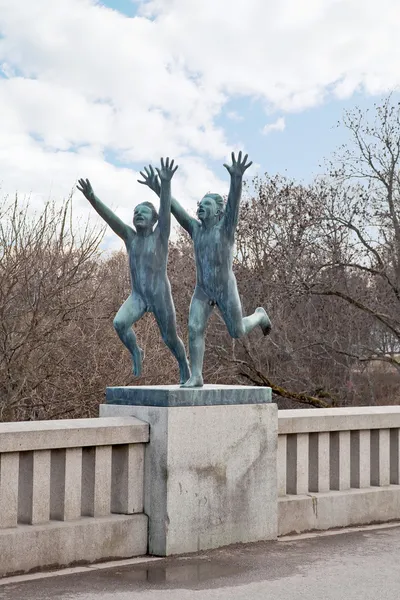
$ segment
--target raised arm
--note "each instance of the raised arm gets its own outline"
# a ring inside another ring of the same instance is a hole
[[[131,238],[135,233],[133,229],[127,225],[118,217],[95,195],[92,187],[88,179],[80,179],[77,187],[84,195],[97,212],[106,222],[117,235],[123,239],[125,243],[128,243]]]
[[[157,228],[159,231],[162,238],[168,241],[170,233],[171,211],[171,180],[178,167],[177,165],[174,169],[174,160],[172,160],[170,164],[169,158],[166,158],[165,164],[163,158],[161,158],[161,169],[156,169],[161,182],[159,215]]]
[[[227,203],[223,220],[223,226],[229,235],[234,236],[238,221],[240,201],[241,197],[243,175],[246,169],[247,169],[251,166],[252,162],[245,165],[248,157],[247,153],[242,160],[242,152],[239,153],[237,162],[233,151],[232,153],[232,165],[223,164],[230,174],[231,178],[230,186]]]
[[[175,198],[171,196],[171,211],[174,216],[182,227],[192,236],[194,227],[197,227],[197,221],[187,213],[185,209],[181,206]],[[144,180],[145,181],[138,180],[139,183],[146,185],[151,189],[160,197],[161,189],[160,182],[152,166],[150,164],[149,167],[145,167],[140,173]]]

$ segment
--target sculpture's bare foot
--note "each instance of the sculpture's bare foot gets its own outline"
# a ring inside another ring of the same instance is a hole
[[[185,383],[181,385],[182,388],[186,388],[203,387],[203,377],[200,375],[192,375]]]
[[[189,379],[191,375],[189,367],[186,363],[185,365],[184,364],[180,369],[180,385],[183,386]]]
[[[133,373],[135,377],[140,377],[140,376],[142,372],[142,364],[144,357],[144,352],[141,348],[137,347],[136,348],[133,354]]]
[[[263,317],[260,323],[260,326],[264,335],[265,336],[269,335],[271,332],[272,327],[271,322],[264,308],[260,307],[258,307],[255,312],[260,313],[262,313]]]

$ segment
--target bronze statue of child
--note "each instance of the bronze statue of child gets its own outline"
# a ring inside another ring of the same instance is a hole
[[[237,161],[232,152],[232,165],[224,165],[231,177],[229,194],[225,210],[222,196],[215,194],[206,194],[200,202],[197,211],[198,220],[190,216],[176,200],[172,197],[171,206],[172,213],[181,225],[189,234],[193,240],[196,263],[197,280],[189,311],[189,342],[191,377],[182,387],[201,387],[203,383],[202,371],[205,345],[204,340],[206,326],[214,306],[218,308],[223,318],[229,333],[234,338],[239,338],[253,330],[256,326],[260,326],[264,335],[268,335],[272,327],[265,309],[259,306],[251,316],[243,317],[241,304],[235,276],[232,269],[235,231],[237,226],[242,188],[243,174],[252,163],[246,164],[248,154],[243,159],[240,151]],[[159,196],[163,189],[151,164],[141,175],[145,181],[138,181],[148,186]]]
[[[124,223],[95,195],[89,180],[80,179],[78,188],[85,196],[93,207],[119,237],[124,241],[128,255],[131,279],[131,293],[116,314],[113,324],[118,336],[130,352],[133,363],[133,372],[135,376],[141,376],[143,352],[138,345],[132,326],[147,312],[153,312],[163,340],[178,361],[180,376],[180,383],[184,384],[191,376],[184,346],[177,334],[175,309],[167,273],[168,244],[170,233],[171,209],[171,180],[178,167],[168,157],[165,161],[161,158],[161,167],[157,172],[161,182],[159,194],[160,198],[159,215],[151,202],[143,202],[135,206],[133,220],[134,228]]]

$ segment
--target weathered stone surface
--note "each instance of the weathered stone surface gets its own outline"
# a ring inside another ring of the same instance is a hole
[[[169,555],[219,547],[233,543],[275,539],[277,534],[277,487],[276,464],[277,436],[277,409],[276,404],[262,403],[206,406],[170,406],[100,405],[100,416],[134,416],[150,424],[150,442],[145,451],[145,478],[144,509],[149,518],[149,553],[157,555]],[[238,391],[238,395],[249,400],[252,393],[258,398],[269,395],[256,387]],[[191,397],[209,394],[208,389],[183,391]],[[235,392],[229,387],[229,393],[233,396]]]
[[[340,527],[354,526],[388,522],[400,519],[400,486],[393,485],[385,487],[362,489],[353,489],[341,491],[334,491],[305,495],[292,495],[279,498],[278,516],[279,526],[279,535],[284,535],[315,530],[327,530]]]
[[[16,527],[17,523],[18,509],[18,496],[19,474],[19,453],[0,454],[0,528]]]
[[[65,566],[79,562],[86,563],[115,558],[125,558],[144,555],[147,550],[147,517],[143,514],[125,516],[115,515],[98,519],[90,518],[67,522],[53,522],[49,524],[33,526],[29,525],[20,525],[16,528],[0,530],[0,577],[32,570]]]
[[[85,419],[55,420],[49,421],[0,423],[0,453],[58,449],[63,448],[99,446],[104,445],[123,444],[147,442],[149,437],[149,428],[147,424],[134,419],[129,420],[116,418],[101,421],[89,418]]]
[[[279,412],[279,434],[292,434],[333,431],[343,431],[375,429],[400,428],[400,406],[370,406],[356,407],[335,408],[312,410],[306,409],[284,410]]]
[[[231,405],[244,404],[259,404],[270,403],[272,399],[271,389],[267,387],[258,387],[222,385],[206,385],[201,388],[182,388],[178,386],[140,386],[110,387],[106,389],[106,403],[117,405],[156,406],[162,407],[189,406]]]

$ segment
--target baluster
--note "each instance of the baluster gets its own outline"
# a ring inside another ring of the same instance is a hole
[[[330,437],[330,486],[331,490],[345,490],[350,489],[350,431],[342,431],[338,432],[331,432]]]
[[[19,469],[18,519],[19,523],[40,524],[48,522],[50,517],[50,475],[51,453],[49,450],[37,450],[32,452],[24,452],[20,453]]]
[[[128,444],[128,445],[113,446],[112,457],[112,479],[111,512],[122,514],[131,514],[143,512],[144,465],[144,444]]]
[[[286,493],[287,479],[287,435],[278,435],[277,461],[278,490],[278,496],[285,496],[287,492]]]
[[[371,485],[376,486],[385,486],[390,484],[390,429],[378,429],[371,431]]]
[[[309,435],[306,433],[287,435],[287,494],[308,494],[309,476]]]
[[[0,529],[17,526],[18,508],[18,490],[19,452],[12,452],[0,454]]]
[[[82,489],[82,448],[73,448],[53,451],[51,463],[51,519],[66,521],[77,519],[81,517]]]
[[[323,432],[319,433],[314,433],[310,434],[310,438],[309,451],[310,455],[309,468],[309,490],[313,492],[325,492],[329,491],[330,485],[330,441],[329,432]]]
[[[351,487],[360,489],[370,487],[371,483],[371,434],[370,430],[360,430],[351,432]]]
[[[97,446],[99,447],[84,448],[82,456],[82,515],[96,517],[109,515],[111,511],[111,481],[112,459],[112,446]]]

